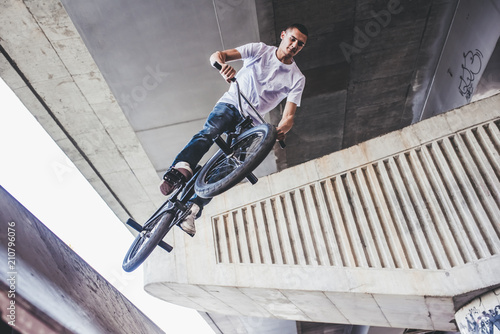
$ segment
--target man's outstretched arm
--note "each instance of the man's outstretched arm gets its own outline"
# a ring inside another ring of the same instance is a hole
[[[285,139],[285,135],[292,127],[294,123],[294,117],[297,109],[297,105],[295,103],[291,102],[286,102],[286,103],[282,118],[277,127],[278,133],[278,140],[283,140]]]
[[[226,80],[228,82],[235,76],[236,72],[235,68],[225,63],[235,60],[241,59],[241,55],[238,50],[234,49],[230,49],[222,51],[217,51],[210,56],[210,64],[213,65],[216,61],[223,67],[220,71],[221,74]]]

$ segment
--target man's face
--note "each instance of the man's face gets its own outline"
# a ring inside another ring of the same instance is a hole
[[[304,47],[307,40],[307,36],[303,34],[296,28],[293,28],[288,30],[281,33],[281,42],[279,48],[287,55],[292,57],[296,55]]]

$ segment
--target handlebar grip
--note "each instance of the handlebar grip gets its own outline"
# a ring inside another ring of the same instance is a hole
[[[213,67],[220,71],[222,69],[222,65],[216,61],[212,64],[213,66]],[[234,77],[230,80],[234,82],[237,79]]]
[[[213,67],[220,71],[222,68],[221,64],[216,61],[212,64],[213,66]]]
[[[284,141],[280,140],[279,143],[280,146],[283,150],[286,146],[286,145]]]

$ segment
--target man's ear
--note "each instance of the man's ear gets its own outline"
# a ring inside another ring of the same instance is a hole
[[[284,31],[282,31],[280,37],[282,40],[285,36],[286,32]]]

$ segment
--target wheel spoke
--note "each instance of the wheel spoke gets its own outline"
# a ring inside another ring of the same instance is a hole
[[[208,175],[207,173],[206,179],[208,183],[213,183],[224,178],[226,176],[230,174],[233,170],[237,168],[236,161],[231,157],[227,157],[223,156],[219,161],[218,160]]]
[[[169,224],[174,217],[170,214],[165,212],[149,222],[143,228],[143,229],[137,237],[127,253],[122,266],[125,271],[131,271],[138,267],[154,249],[168,231],[169,229]]]
[[[141,237],[138,241],[134,246],[133,250],[131,252],[132,255],[136,254],[141,248],[145,241],[145,238]]]
[[[233,154],[229,156],[222,156],[219,160],[215,162],[205,179],[207,183],[214,183],[224,178],[230,174],[248,159],[252,157],[263,138],[262,133],[256,133],[235,144],[236,148]]]
[[[234,186],[250,174],[262,162],[272,149],[276,139],[276,130],[272,125],[266,124],[260,124],[240,134],[231,146],[232,155],[227,156],[220,149],[213,157],[200,171],[199,177],[196,179],[195,186],[196,193],[202,197],[209,198],[220,194]]]

